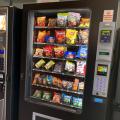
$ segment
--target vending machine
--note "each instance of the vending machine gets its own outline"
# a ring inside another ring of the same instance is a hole
[[[24,5],[23,10],[23,22],[22,37],[23,35],[21,46],[22,46],[21,53],[21,68],[20,93],[19,116],[19,120],[87,120],[110,120],[111,118],[113,99],[114,101],[115,82],[114,71],[117,71],[115,62],[117,57],[115,56],[117,51],[118,47],[114,47],[119,43],[119,39],[116,36],[119,29],[120,25],[118,21],[119,15],[119,2],[116,0],[104,0],[98,1],[82,0],[75,2],[68,2],[48,3],[38,4]]]
[[[0,120],[17,120],[18,108],[19,86],[19,75],[20,69],[19,71],[20,57],[20,44],[21,22],[21,14],[22,16],[21,10],[18,9],[14,7],[0,7]]]

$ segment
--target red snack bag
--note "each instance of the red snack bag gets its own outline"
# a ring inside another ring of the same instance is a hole
[[[39,31],[38,34],[37,38],[37,42],[44,43],[46,34],[46,31]]]
[[[61,99],[61,94],[59,93],[54,92],[53,100],[51,100],[55,103],[59,103],[60,105]]]
[[[58,44],[59,43],[60,44],[65,42],[65,30],[56,30],[55,33],[56,39]]]
[[[52,57],[53,55],[53,50],[54,46],[48,45],[44,47],[43,50],[45,56],[48,57]]]
[[[59,58],[63,57],[65,52],[67,49],[68,48],[61,46],[56,47],[54,48],[55,56],[55,57]]]
[[[44,16],[42,17],[37,17],[37,26],[44,27],[45,27],[46,21],[46,17]]]

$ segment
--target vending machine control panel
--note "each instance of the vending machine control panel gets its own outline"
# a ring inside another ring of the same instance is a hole
[[[97,51],[96,61],[95,68],[94,79],[93,90],[92,94],[96,96],[103,97],[107,97],[108,91],[108,87],[109,85],[111,64],[113,51],[114,41],[115,26],[115,22],[101,22],[99,28],[98,42]]]

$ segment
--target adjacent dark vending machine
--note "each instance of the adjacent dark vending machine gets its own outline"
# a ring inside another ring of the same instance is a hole
[[[82,0],[78,2],[68,2],[48,3],[40,4],[24,5],[23,10],[23,33],[21,55],[21,76],[20,91],[19,120],[86,120],[110,120],[111,114],[112,103],[114,99],[114,93],[115,89],[114,84],[115,84],[114,71],[117,70],[114,63],[117,57],[113,57],[113,52],[117,52],[117,46],[114,51],[114,48],[116,41],[119,42],[115,36],[116,36],[119,25],[117,19],[119,16],[119,9],[117,0],[104,0],[98,1],[94,0],[92,1],[88,0],[84,1]]]
[[[22,16],[21,10],[18,9],[14,7],[0,7],[0,120],[16,120],[18,116],[16,115],[18,115],[17,110],[18,112],[18,104],[19,90],[18,92],[19,86],[19,70],[20,58],[20,43],[19,45],[20,39],[21,34],[20,36],[21,26],[20,28],[21,22],[21,14]],[[14,114],[15,113],[17,114]]]

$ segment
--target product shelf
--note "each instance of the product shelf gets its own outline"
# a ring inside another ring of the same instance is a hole
[[[61,58],[49,57],[37,56],[33,56],[33,58],[45,59],[58,60],[67,61],[65,60],[71,61],[75,61],[76,62],[80,60],[87,60],[85,59],[81,59],[83,58],[78,59],[74,58],[76,59],[65,58]]]
[[[76,94],[81,95],[83,95],[83,91],[81,90],[82,91],[77,91],[67,90],[60,88],[50,86],[44,85],[32,84],[32,86],[39,87],[46,88],[54,90],[56,90],[64,92]]]
[[[73,74],[67,73],[57,72],[53,71],[49,71],[37,69],[35,69],[37,68],[33,69],[33,71],[46,73],[57,74],[61,75],[65,76],[63,75],[70,76],[80,78],[85,78],[85,76],[81,75]]]

